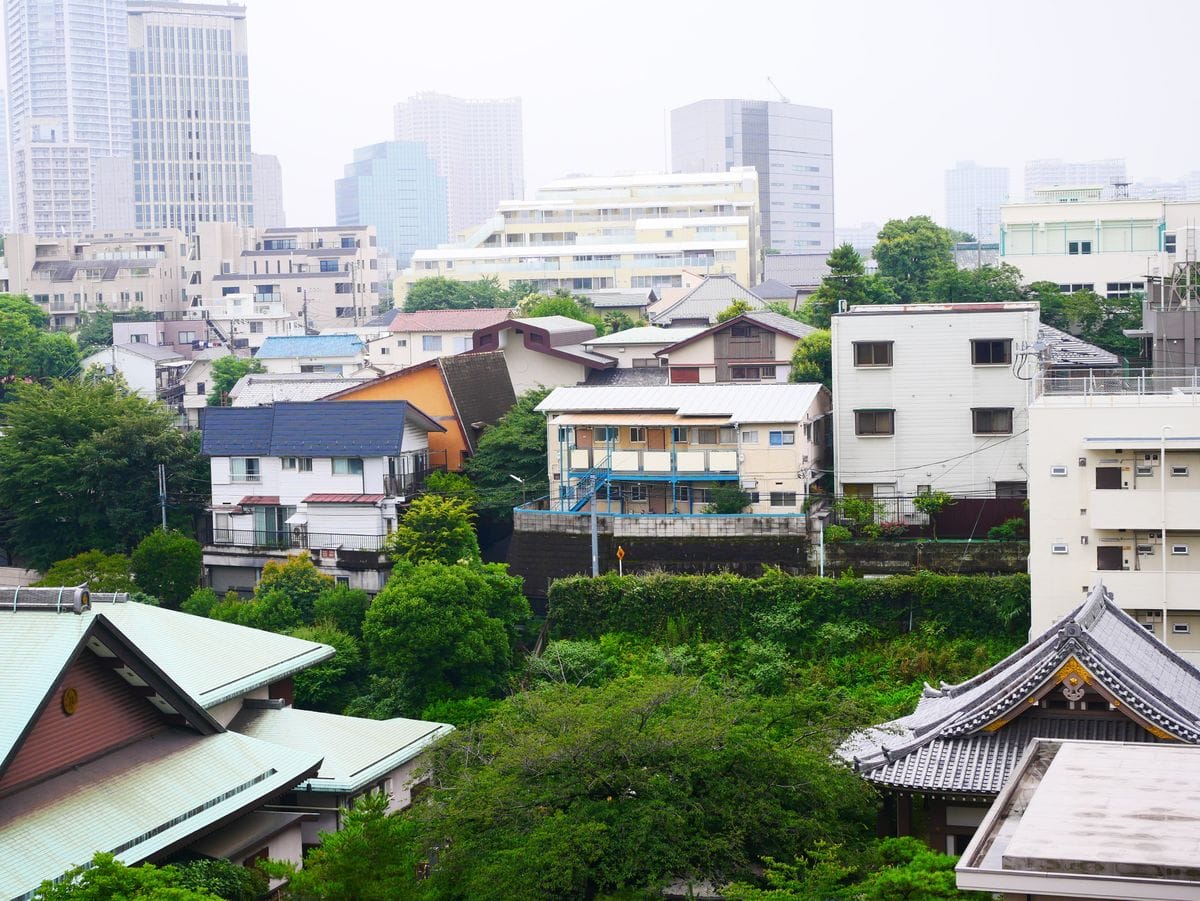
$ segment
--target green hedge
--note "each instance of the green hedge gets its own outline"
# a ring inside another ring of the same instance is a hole
[[[1029,626],[1030,582],[1026,574],[1000,576],[942,575],[926,572],[875,579],[792,576],[774,570],[757,579],[724,574],[579,577],[556,580],[549,588],[548,601],[552,631],[557,638],[594,638],[609,631],[655,636],[663,634],[670,620],[715,641],[747,637],[780,641],[796,649],[812,643],[822,624],[859,621],[887,636],[929,623],[942,628],[948,638],[1026,637]]]

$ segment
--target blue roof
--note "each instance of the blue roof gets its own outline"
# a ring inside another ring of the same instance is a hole
[[[363,351],[363,343],[358,336],[350,334],[338,335],[296,336],[273,336],[266,338],[254,357],[261,359],[339,357],[352,357]]]
[[[261,407],[209,407],[202,410],[202,454],[209,456],[384,456],[400,454],[407,421],[431,431],[445,431],[443,427],[405,401],[323,401],[319,402],[283,403]]]

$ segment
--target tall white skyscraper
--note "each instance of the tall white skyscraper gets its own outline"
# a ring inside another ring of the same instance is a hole
[[[1055,158],[1026,161],[1025,167],[1025,200],[1031,202],[1038,200],[1034,192],[1040,189],[1058,187],[1096,186],[1102,188],[1102,198],[1111,199],[1117,196],[1116,183],[1128,183],[1125,160],[1117,158],[1078,162],[1073,162]]]
[[[830,251],[834,245],[834,176],[831,110],[783,102],[722,99],[700,101],[671,111],[671,155],[673,172],[725,172],[732,166],[753,166],[759,174],[762,247],[782,252]]]
[[[1000,206],[1009,199],[1009,170],[1005,167],[978,166],[974,161],[959,161],[955,167],[945,171],[945,226],[972,235],[978,240],[986,243],[999,241]]]
[[[285,227],[286,223],[283,196],[282,169],[277,155],[256,154],[252,155],[254,213],[254,226],[261,228]]]
[[[12,231],[12,209],[10,185],[9,144],[6,136],[0,138],[0,233]],[[7,122],[7,91],[0,91],[0,122]]]
[[[133,178],[136,227],[143,228],[175,227],[192,234],[201,222],[253,223],[254,209],[248,77],[248,47],[244,6],[128,0],[128,33],[133,134]]]
[[[5,0],[5,37],[9,102],[8,126],[13,177],[12,190],[16,230],[45,236],[60,235],[81,227],[117,227],[130,224],[131,212],[120,205],[129,192],[130,128],[129,73],[126,0]],[[78,175],[79,148],[85,148],[89,161],[87,196]],[[69,158],[72,162],[68,185],[54,166]]]
[[[422,142],[446,184],[450,235],[482,224],[494,214],[501,201],[524,199],[523,130],[520,98],[496,99],[466,99],[430,92],[422,92],[394,106],[395,140]]]

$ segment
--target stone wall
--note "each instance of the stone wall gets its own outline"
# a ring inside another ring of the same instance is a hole
[[[790,536],[805,540],[807,533],[807,519],[802,515],[699,515],[689,516],[648,514],[614,516],[597,513],[597,533],[619,537],[677,537],[698,538],[773,537]],[[514,513],[513,531],[527,531],[574,534],[590,534],[590,513],[566,513],[516,509]]]
[[[858,575],[886,575],[923,570],[945,573],[976,574],[1005,574],[1027,572],[1028,541],[1000,541],[946,542],[896,541],[878,540],[867,542],[854,541],[825,543],[826,575],[836,575],[850,568]],[[817,550],[814,546],[814,563]]]

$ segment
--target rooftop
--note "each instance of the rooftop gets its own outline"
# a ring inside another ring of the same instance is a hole
[[[768,279],[752,287],[751,292],[761,299],[769,302],[781,300],[790,302],[796,300],[797,288],[776,279]]]
[[[644,326],[629,329],[584,341],[587,347],[599,347],[629,345],[669,345],[705,332],[704,327],[693,327],[669,329],[657,326]]]
[[[791,423],[804,421],[814,400],[823,387],[817,384],[760,384],[756,385],[678,385],[651,387],[604,387],[598,386],[558,387],[537,406],[537,411],[548,413],[585,412],[668,412],[680,417],[724,418],[731,424],[760,422],[765,423]]]
[[[433,310],[410,312],[399,312],[390,322],[389,331],[394,333],[403,332],[425,332],[474,331],[503,321],[512,317],[516,311],[508,308],[480,308],[474,309]]]
[[[690,291],[678,299],[672,300],[665,299],[652,306],[649,311],[650,321],[656,325],[669,325],[676,319],[702,321],[714,325],[718,313],[722,312],[738,300],[745,302],[751,309],[762,309],[765,305],[764,301],[738,282],[732,275],[708,275]]]
[[[339,335],[295,336],[268,336],[254,356],[258,359],[325,358],[354,357],[360,355],[364,349],[363,341],[356,335],[345,334]]]
[[[282,402],[298,402],[319,400],[331,394],[366,381],[366,377],[341,375],[334,373],[253,373],[242,377],[228,393],[234,407],[262,406]]]
[[[778,281],[795,288],[814,288],[820,285],[823,278],[830,274],[828,263],[829,252],[793,253],[767,254],[764,258],[764,279],[768,281]]]
[[[847,311],[833,315],[839,316],[888,315],[938,314],[955,313],[1037,312],[1041,309],[1037,302],[989,302],[987,303],[927,303],[864,305],[853,306]]]

